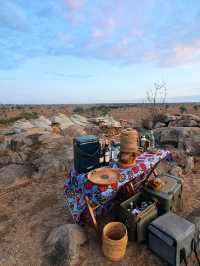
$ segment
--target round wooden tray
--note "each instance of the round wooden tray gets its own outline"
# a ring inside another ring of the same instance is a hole
[[[98,168],[88,173],[88,178],[92,183],[106,185],[117,183],[120,179],[121,177],[119,169],[116,169],[108,167],[101,167],[103,168]]]

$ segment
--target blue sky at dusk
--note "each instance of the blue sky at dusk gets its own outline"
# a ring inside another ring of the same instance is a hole
[[[145,97],[146,91],[152,88],[155,82],[167,82],[168,98],[185,97],[195,100],[200,100],[200,0],[139,0],[43,0],[0,0],[0,103],[72,103],[115,102],[131,102]]]

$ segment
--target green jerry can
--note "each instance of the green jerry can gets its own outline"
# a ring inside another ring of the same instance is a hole
[[[158,215],[157,209],[156,206],[156,202],[150,199],[150,197],[144,193],[140,192],[120,204],[119,213],[119,220],[125,224],[127,228],[128,232],[128,238],[130,241],[134,241],[141,242],[145,241],[146,239],[147,228],[151,221],[153,221]],[[143,202],[147,202],[149,203],[147,207],[139,213],[134,213],[130,210],[130,206],[136,206],[141,204]]]
[[[145,184],[144,191],[152,198],[150,199],[154,200],[158,202],[157,208],[158,206],[158,211],[159,215],[163,214],[169,211],[175,211],[181,208],[182,187],[182,179],[177,177],[164,173],[159,176],[159,178],[164,182],[164,186],[163,186],[160,191],[156,191],[146,185]]]

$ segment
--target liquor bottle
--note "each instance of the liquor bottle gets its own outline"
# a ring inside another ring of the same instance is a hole
[[[99,161],[100,167],[104,166],[105,159],[104,156],[104,146],[102,142],[101,141],[100,155]]]
[[[155,148],[155,139],[154,134],[152,129],[150,133],[151,137],[151,144],[152,148]]]
[[[144,148],[145,147],[146,137],[145,136],[141,136],[140,144],[142,148],[143,147]]]
[[[113,142],[111,145],[111,159],[113,162],[117,162],[118,161],[118,157],[120,150],[120,144]]]
[[[109,165],[110,159],[110,151],[109,144],[107,143],[105,144],[104,153],[104,165],[107,166]]]

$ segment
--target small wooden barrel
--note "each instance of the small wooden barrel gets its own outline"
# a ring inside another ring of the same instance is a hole
[[[138,132],[136,130],[132,129],[129,129],[122,131],[120,138],[120,151],[125,152],[136,152],[138,149],[139,143],[139,139]]]
[[[112,261],[119,261],[124,257],[126,250],[128,239],[126,226],[122,223],[118,222],[111,222],[106,225],[103,230],[102,243],[102,249],[103,253],[106,257]]]

